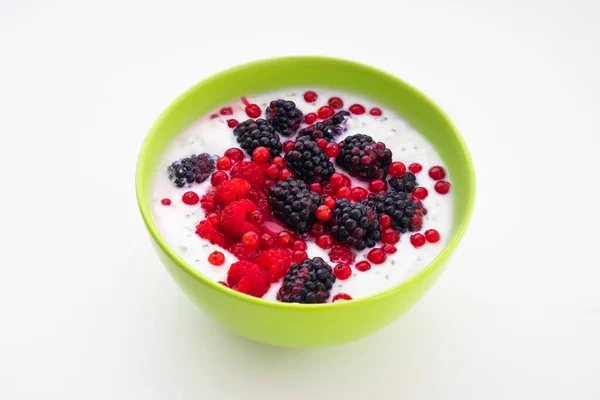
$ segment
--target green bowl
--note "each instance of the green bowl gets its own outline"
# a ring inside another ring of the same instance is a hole
[[[437,105],[410,85],[389,74],[371,67],[346,60],[322,57],[301,56],[279,58],[256,61],[232,68],[212,76],[193,86],[172,103],[154,123],[144,142],[139,155],[136,173],[136,191],[139,208],[158,255],[175,281],[192,301],[209,316],[234,332],[255,341],[278,346],[304,348],[336,345],[363,337],[384,327],[410,308],[433,284],[442,271],[446,262],[461,240],[471,217],[475,196],[475,177],[471,158],[467,148],[457,129]],[[311,305],[291,304],[262,300],[231,290],[204,276],[189,265],[171,248],[160,234],[153,218],[151,203],[153,177],[162,153],[172,139],[194,120],[221,105],[244,95],[266,92],[287,87],[334,88],[367,96],[399,114],[426,137],[437,149],[448,168],[453,180],[454,212],[452,236],[443,251],[427,266],[411,278],[389,289],[374,295],[346,302]]]

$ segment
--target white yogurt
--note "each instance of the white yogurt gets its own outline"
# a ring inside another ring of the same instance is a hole
[[[303,98],[304,89],[290,89],[281,91],[247,97],[249,101],[260,105],[263,115],[269,101],[281,98],[294,101],[302,113],[316,112],[330,97],[337,96],[344,100],[344,109],[355,103],[363,105],[367,112],[360,116],[353,115],[347,122],[347,131],[337,141],[347,135],[362,133],[370,135],[376,141],[383,141],[392,152],[394,161],[401,161],[407,165],[414,162],[421,164],[424,169],[416,175],[419,186],[427,188],[429,195],[422,201],[428,212],[423,219],[422,233],[429,228],[437,229],[442,239],[436,244],[428,243],[416,250],[410,243],[410,233],[403,234],[399,243],[395,244],[397,252],[388,256],[385,264],[373,265],[369,271],[361,272],[353,268],[352,276],[346,280],[336,280],[331,296],[343,292],[355,298],[368,296],[392,287],[411,277],[432,261],[445,246],[450,235],[452,224],[452,194],[440,195],[434,189],[434,181],[429,177],[427,172],[431,166],[443,166],[441,159],[433,147],[423,136],[395,114],[368,99],[344,92],[327,90],[317,90],[319,97],[315,103],[306,103]],[[182,194],[192,189],[201,197],[210,188],[210,179],[201,184],[194,184],[192,188],[176,188],[168,177],[167,168],[172,162],[194,154],[205,153],[221,155],[230,148],[239,146],[226,120],[233,118],[241,122],[247,119],[242,101],[236,100],[227,105],[233,108],[234,114],[211,119],[210,114],[199,119],[182,132],[166,149],[156,173],[153,194],[153,205],[154,217],[161,233],[166,240],[186,262],[211,279],[218,281],[226,281],[228,266],[238,260],[235,256],[201,238],[195,234],[195,227],[204,217],[204,210],[198,205],[191,206],[183,203]],[[224,266],[216,267],[207,262],[207,257],[215,250],[221,250],[225,255],[226,260]],[[328,253],[309,241],[307,252],[310,258],[318,256],[329,262]],[[281,281],[272,285],[269,291],[264,295],[264,299],[275,300]],[[381,108],[384,115],[375,117],[369,114],[368,110],[375,106]],[[356,262],[366,260],[367,249],[357,255]],[[160,203],[163,198],[171,199],[172,204],[166,207]],[[367,183],[353,180],[353,185],[367,187]],[[290,140],[282,136],[282,141]],[[337,165],[336,170],[343,172]],[[449,175],[445,179],[451,181]]]

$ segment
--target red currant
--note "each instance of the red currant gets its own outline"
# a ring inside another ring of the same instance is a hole
[[[344,198],[350,200],[352,196],[352,192],[350,188],[346,187],[342,187],[337,191],[336,196],[339,200],[340,199]]]
[[[424,245],[426,241],[425,236],[419,233],[418,233],[411,235],[410,240],[411,244],[416,248],[418,248]]]
[[[259,237],[257,233],[252,231],[250,231],[245,233],[242,237],[241,241],[243,245],[246,249],[253,250],[254,250],[258,247],[259,243]]]
[[[333,237],[331,235],[327,234],[323,234],[316,239],[316,243],[320,248],[324,249],[328,249],[332,247],[334,243]]]
[[[351,268],[346,264],[342,263],[338,263],[333,269],[333,272],[337,279],[344,280],[348,279],[351,276],[352,272]]]
[[[370,268],[371,270],[371,264],[367,261],[360,261],[362,262],[358,262],[355,267],[358,271],[364,272],[369,270]]]
[[[297,250],[303,250],[303,251],[307,250],[307,245],[305,241],[301,240],[296,240],[294,241],[293,242],[291,248],[296,251]]]
[[[330,180],[331,185],[334,189],[338,189],[342,187],[344,187],[344,179],[342,175],[336,172],[331,175]]]
[[[319,108],[317,112],[319,118],[323,120],[328,119],[326,118],[332,117],[335,113],[335,111],[329,106],[323,106]]]
[[[368,191],[365,189],[361,187],[354,187],[356,188],[352,188],[351,193],[352,200],[358,202],[362,201],[366,199],[368,195]]]
[[[325,183],[323,186],[323,196],[332,196],[336,191],[332,186],[330,183]]]
[[[229,286],[226,282],[222,281],[218,281],[218,283],[228,288],[229,288]]]
[[[331,209],[333,209],[334,208],[336,203],[332,196],[328,196],[324,198],[324,205]]]
[[[325,205],[320,205],[315,212],[315,215],[318,220],[323,221],[325,222],[330,220],[332,216],[332,209]]]
[[[385,228],[382,232],[382,237],[381,239],[383,243],[388,244],[393,244],[397,243],[400,239],[400,237],[399,233],[396,229],[392,228]]]
[[[250,104],[246,106],[245,111],[249,118],[258,118],[261,114],[262,112],[259,106],[255,104]]]
[[[334,109],[340,109],[342,108],[344,104],[341,98],[337,97],[331,97],[328,101],[329,106],[333,108]]]
[[[340,153],[340,149],[338,144],[333,142],[329,142],[326,146],[324,150],[325,154],[330,158],[334,158],[338,156]]]
[[[217,114],[212,114],[211,116],[210,114],[210,119],[215,119],[219,117],[219,115]]]
[[[268,234],[269,233],[265,233],[261,235],[259,244],[261,249],[265,250],[270,248],[274,246],[275,242],[275,240],[272,235]]]
[[[251,212],[247,222],[249,222],[257,226],[261,226],[264,222],[264,218],[261,212],[257,210]]]
[[[225,156],[223,156],[217,161],[216,166],[218,170],[228,170],[232,167],[233,163],[231,159],[229,157]]]
[[[374,193],[384,192],[386,189],[386,182],[383,180],[377,179],[375,179],[369,182],[369,190]]]
[[[389,215],[385,214],[380,217],[379,218],[380,226],[383,228],[387,228],[391,227],[392,223],[391,217]]]
[[[267,190],[271,187],[275,185],[277,182],[273,180],[268,179],[266,180],[265,181],[264,186],[265,190]]]
[[[398,250],[391,244],[385,244],[380,248],[387,254],[393,254]]]
[[[233,109],[230,107],[224,107],[220,109],[220,114],[223,115],[232,115],[233,113]]]
[[[370,114],[373,116],[380,116],[382,115],[382,111],[381,109],[377,107],[373,107],[370,111]]]
[[[283,151],[286,153],[292,150],[292,149],[294,145],[294,141],[288,140],[289,141],[285,141],[282,146],[283,146]]]
[[[311,236],[317,238],[324,234],[325,229],[324,228],[323,224],[319,222],[315,222],[311,227],[309,233]]]
[[[292,175],[291,171],[286,168],[285,168],[281,170],[280,173],[279,177],[280,181],[284,181],[291,177]]]
[[[238,162],[244,159],[244,154],[242,150],[238,148],[231,148],[226,151],[224,155],[229,158],[234,162]]]
[[[426,230],[424,234],[427,241],[427,242],[431,243],[435,243],[439,241],[440,239],[440,235],[438,231],[434,229],[428,229],[430,230]]]
[[[165,198],[161,200],[161,204],[165,206],[167,206],[171,205],[171,200],[167,198]]]
[[[306,92],[305,92],[303,97],[306,102],[311,103],[316,101],[318,97],[317,93],[313,91],[308,91]]]
[[[266,169],[265,174],[267,175],[266,176],[272,179],[276,179],[279,177],[280,173],[280,171],[276,165],[272,164]]]
[[[450,190],[451,185],[449,182],[445,181],[437,181],[434,187],[437,193],[438,192],[440,194],[447,194]]]
[[[209,263],[215,266],[219,266],[223,265],[225,261],[225,257],[223,253],[219,251],[213,251],[208,257],[208,259]]]
[[[327,140],[323,139],[324,138],[320,138],[315,141],[320,149],[325,149],[328,144]]]
[[[271,161],[271,163],[275,165],[280,169],[281,169],[285,168],[286,164],[286,162],[282,157],[278,156],[276,157],[274,157]]]
[[[349,112],[356,115],[360,115],[365,113],[365,109],[362,105],[358,104],[355,104],[351,106],[350,105]]]
[[[250,104],[246,97],[244,96],[242,96],[241,99],[242,103],[246,106],[250,105]]]
[[[422,166],[420,164],[416,163],[413,163],[408,166],[409,171],[413,173],[414,174],[418,173],[422,170]]]
[[[352,300],[352,297],[349,295],[345,293],[338,293],[333,297],[332,302],[343,301],[347,301]]]
[[[182,201],[186,204],[189,205],[193,205],[197,204],[200,200],[199,196],[194,192],[193,191],[189,191],[185,193],[184,193],[182,197]]]
[[[228,119],[227,122],[228,127],[230,128],[234,128],[238,125],[238,121],[235,119]]]
[[[318,120],[318,115],[315,113],[307,113],[304,118],[304,122],[309,125],[311,125],[316,122],[317,118]]]
[[[253,156],[253,160],[259,163],[265,163],[269,160],[270,156],[270,152],[268,148],[261,146],[255,148],[252,154]]]
[[[316,192],[316,193],[321,194],[323,189],[321,184],[316,182],[314,183],[312,183],[309,185],[309,189]]]
[[[425,199],[428,195],[428,192],[426,188],[422,187],[417,187],[413,190],[412,194],[415,198],[421,200]]]
[[[276,241],[277,245],[283,248],[288,248],[291,244],[293,240],[293,236],[289,232],[285,231],[283,231],[278,234]]]
[[[305,260],[308,258],[308,253],[307,255],[306,251],[301,250],[297,250],[292,253],[292,262],[295,264],[300,264]]]
[[[441,180],[445,178],[446,174],[444,168],[440,166],[434,166],[429,169],[429,176],[434,180]]]
[[[378,248],[373,248],[375,249],[370,250],[368,254],[367,255],[368,260],[372,263],[375,264],[381,264],[385,262],[387,258],[387,257],[386,253],[382,250]]]
[[[402,162],[396,161],[398,162],[392,162],[389,168],[389,173],[391,177],[401,177],[405,175],[406,170],[406,166]]]

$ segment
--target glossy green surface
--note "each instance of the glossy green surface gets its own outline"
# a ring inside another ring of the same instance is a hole
[[[193,86],[170,105],[157,120],[146,137],[139,155],[136,174],[136,192],[139,209],[160,258],[173,278],[192,301],[209,316],[231,330],[250,339],[269,344],[290,347],[315,347],[335,345],[363,337],[385,326],[407,310],[430,288],[442,271],[445,263],[460,241],[470,220],[475,198],[475,179],[471,158],[461,136],[448,118],[434,103],[408,84],[393,76],[368,66],[344,60],[320,57],[287,57],[257,61],[242,65],[217,74]],[[285,87],[336,88],[376,99],[382,106],[393,109],[430,140],[441,155],[451,174],[455,209],[452,236],[448,244],[434,261],[412,278],[390,289],[372,296],[341,303],[317,305],[288,304],[257,299],[231,290],[207,278],[188,265],[162,238],[152,217],[151,202],[153,177],[162,153],[170,141],[191,122],[226,102],[244,95],[263,93]]]

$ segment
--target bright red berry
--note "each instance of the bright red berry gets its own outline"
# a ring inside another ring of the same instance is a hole
[[[380,248],[387,254],[393,254],[398,250],[391,244],[385,244]]]
[[[235,119],[228,119],[227,122],[229,128],[234,128],[238,125],[238,121]]]
[[[365,113],[365,109],[362,105],[358,104],[355,104],[351,106],[350,105],[349,112],[356,115],[360,115]]]
[[[350,200],[352,196],[352,192],[350,188],[346,187],[342,187],[336,192],[336,196],[339,200],[340,199],[344,198]]]
[[[387,257],[386,253],[382,250],[378,248],[373,248],[375,249],[370,250],[368,254],[367,255],[368,260],[372,262],[374,264],[381,264],[385,262],[387,258]]]
[[[307,243],[302,240],[297,240],[293,241],[291,248],[296,251],[299,250],[307,250]]]
[[[437,181],[434,187],[437,193],[438,192],[440,194],[447,194],[450,190],[451,185],[449,182],[445,181]]]
[[[335,194],[336,190],[334,189],[330,183],[325,183],[323,186],[323,196],[330,196],[334,194]]]
[[[303,97],[306,102],[311,103],[316,101],[318,97],[317,93],[313,91],[308,91],[306,92],[305,92]]]
[[[265,163],[269,160],[270,156],[270,152],[268,148],[262,146],[258,146],[260,147],[255,148],[252,154],[253,156],[254,161],[258,162],[259,163]]]
[[[396,229],[392,228],[385,228],[382,232],[382,237],[381,239],[383,243],[389,244],[393,244],[397,243],[400,239],[400,237],[399,233]]]
[[[387,186],[385,180],[375,179],[369,182],[369,190],[373,193],[385,192]]]
[[[428,229],[430,230],[426,230],[424,235],[428,243],[435,243],[439,241],[440,239],[440,235],[438,231],[434,229]]]
[[[328,143],[327,140],[323,139],[324,138],[320,138],[315,141],[320,149],[325,149]]]
[[[319,222],[315,222],[311,227],[309,233],[311,236],[317,238],[324,234],[325,230],[323,224]]]
[[[408,166],[409,171],[413,173],[414,174],[418,173],[422,170],[422,166],[420,164],[416,163],[413,163]]]
[[[272,179],[276,179],[278,178],[280,174],[280,170],[279,169],[276,165],[272,164],[266,169],[267,170],[265,172],[266,176]]]
[[[307,113],[304,118],[304,122],[309,125],[311,125],[317,121],[318,117],[316,113]]]
[[[329,142],[326,146],[324,150],[325,154],[330,158],[334,158],[338,156],[340,153],[340,149],[338,144],[333,142]]]
[[[347,301],[352,300],[352,297],[349,295],[345,293],[338,293],[333,297],[332,302],[343,301]]]
[[[271,164],[275,165],[280,169],[281,169],[285,168],[286,164],[286,160],[279,156],[276,156],[278,157],[274,157],[271,161]]]
[[[380,217],[379,218],[380,226],[383,228],[387,228],[391,227],[392,223],[391,217],[389,215],[385,214]]]
[[[332,236],[328,234],[323,234],[316,239],[316,243],[320,248],[324,249],[328,249],[332,247],[334,243],[334,240]]]
[[[244,247],[250,250],[254,250],[258,247],[259,243],[259,237],[257,233],[250,231],[243,234],[241,241]]]
[[[217,227],[220,221],[220,216],[216,213],[211,213],[207,215],[207,220],[213,225]]]
[[[325,222],[330,220],[332,216],[332,209],[325,205],[320,205],[315,212],[315,217],[321,221]]]
[[[261,110],[259,106],[255,104],[250,104],[246,106],[245,111],[249,118],[258,118],[261,114]]]
[[[279,177],[280,181],[284,181],[291,177],[292,175],[291,171],[286,168],[285,168],[281,170],[280,173]]]
[[[316,193],[321,194],[323,189],[321,184],[317,182],[316,182],[309,184],[309,189],[316,192]]]
[[[406,171],[406,167],[404,163],[397,161],[396,162],[392,162],[389,168],[389,173],[391,177],[400,177],[404,176]]]
[[[351,268],[346,264],[342,263],[338,263],[333,269],[333,272],[337,279],[344,280],[348,279],[351,276],[352,272]]]
[[[283,151],[286,153],[292,150],[294,145],[294,141],[288,140],[289,141],[285,141],[282,146],[283,147]]]
[[[264,189],[267,190],[271,187],[275,185],[277,182],[273,180],[267,179],[264,183]]]
[[[211,179],[211,184],[215,187],[216,187],[223,182],[229,180],[229,176],[225,172],[221,171],[217,171],[212,174]]]
[[[335,114],[335,112],[333,108],[329,106],[323,106],[319,108],[317,112],[319,118],[324,120],[331,117]]]
[[[248,222],[252,223],[253,225],[260,226],[264,223],[264,218],[261,212],[257,210],[251,212],[248,218],[247,217]]]
[[[377,107],[373,107],[370,111],[370,114],[374,116],[380,116],[382,115],[382,111],[381,109]]]
[[[344,183],[345,181],[342,175],[336,172],[332,174],[330,178],[330,182],[331,186],[335,189],[340,189],[338,188],[344,187]]]
[[[351,193],[352,200],[359,202],[365,200],[368,196],[368,191],[365,189],[361,187],[354,187],[356,188],[352,188]]]
[[[340,109],[342,108],[344,104],[341,98],[337,97],[331,97],[328,101],[328,105],[334,109]]]
[[[275,242],[275,240],[272,235],[268,234],[269,233],[265,233],[260,236],[260,242],[259,244],[261,249],[265,250],[270,248],[274,246]]]
[[[189,191],[185,193],[184,193],[182,197],[182,201],[186,204],[189,205],[193,205],[197,204],[200,200],[199,196],[194,192],[193,191]]]
[[[429,176],[434,180],[440,180],[445,178],[446,174],[444,168],[440,166],[434,166],[429,169]]]
[[[419,233],[417,233],[412,235],[411,234],[410,240],[411,244],[416,248],[418,248],[424,245],[426,241],[426,237]]]
[[[224,107],[220,109],[220,114],[223,115],[232,115],[233,113],[233,109],[230,107]]]
[[[216,266],[220,266],[224,264],[225,260],[225,257],[223,253],[219,251],[215,251],[209,255],[208,258],[209,263]]]
[[[293,238],[291,234],[287,231],[283,231],[278,234],[276,241],[277,245],[283,248],[288,248],[291,244],[293,242]]]
[[[412,194],[415,198],[421,200],[425,199],[428,195],[428,192],[426,188],[422,187],[417,187],[413,190]]]
[[[306,251],[301,250],[297,250],[292,253],[292,260],[294,264],[300,264],[305,260],[308,258],[308,253],[307,255]]]
[[[161,200],[161,204],[165,206],[167,206],[171,205],[171,200],[167,198],[165,198]]]
[[[233,163],[231,159],[228,157],[225,156],[220,158],[219,159],[216,164],[217,169],[220,170],[228,170],[232,167]]]
[[[224,155],[229,158],[234,162],[238,162],[244,159],[244,153],[241,149],[237,148],[231,148],[226,151]]]
[[[218,281],[218,283],[228,288],[229,288],[229,286],[226,282],[222,281]]]
[[[369,262],[365,261],[361,261],[357,263],[355,267],[358,271],[364,272],[369,270],[370,268],[371,270],[371,265]]]
[[[242,103],[247,106],[251,104],[250,103],[245,96],[242,96],[241,99]]]
[[[324,198],[324,205],[331,209],[333,209],[334,208],[336,203],[334,198],[330,196],[328,196]]]

